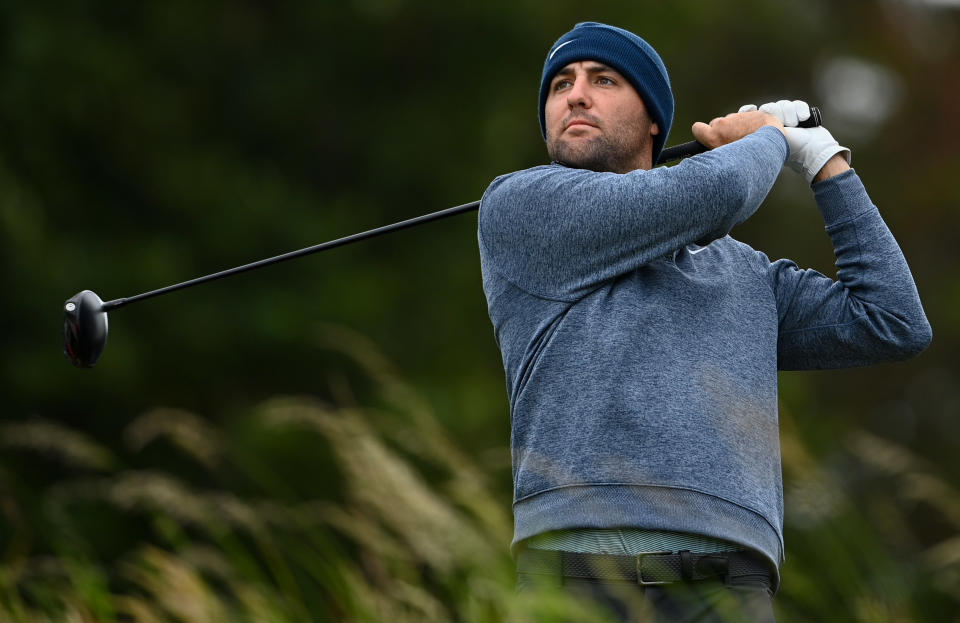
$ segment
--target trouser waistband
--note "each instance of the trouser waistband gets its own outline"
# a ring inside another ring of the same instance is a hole
[[[758,555],[745,551],[699,553],[687,551],[671,552],[652,552],[632,555],[593,554],[534,549],[525,549],[517,555],[517,569],[519,573],[551,575],[580,579],[604,581],[628,581],[644,586],[652,586],[709,579],[718,579],[726,582],[744,578],[766,578],[775,592],[774,576],[765,560]]]

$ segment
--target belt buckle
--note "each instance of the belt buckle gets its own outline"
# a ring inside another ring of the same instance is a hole
[[[666,585],[672,583],[672,581],[646,581],[643,579],[642,568],[643,559],[648,556],[672,555],[674,552],[670,550],[660,551],[642,552],[635,555],[636,561],[637,582],[641,586],[645,587]]]

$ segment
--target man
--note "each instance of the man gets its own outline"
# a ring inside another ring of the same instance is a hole
[[[478,232],[484,289],[505,368],[512,423],[515,535],[520,589],[536,579],[592,596],[627,621],[636,607],[657,612],[661,620],[727,620],[730,607],[748,620],[774,620],[769,599],[777,587],[783,555],[783,505],[777,413],[777,371],[864,365],[907,358],[925,349],[932,336],[904,257],[849,163],[849,155],[824,128],[794,128],[810,111],[800,102],[778,102],[692,126],[693,135],[712,150],[669,168],[653,168],[671,127],[674,103],[666,68],[655,50],[634,33],[598,23],[580,23],[549,50],[541,79],[538,115],[552,163],[494,179],[481,201]],[[727,234],[760,206],[785,162],[809,180],[837,255],[838,281],[784,260],[773,261]]]

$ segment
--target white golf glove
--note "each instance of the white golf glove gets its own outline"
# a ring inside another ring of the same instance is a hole
[[[843,155],[849,165],[851,161],[851,153],[848,148],[840,146],[827,129],[821,126],[809,128],[795,127],[810,117],[810,110],[806,102],[798,100],[793,101],[781,100],[761,105],[759,110],[775,116],[785,125],[785,135],[790,149],[790,153],[787,164],[791,169],[803,175],[809,184],[830,158],[839,153]],[[750,104],[741,107],[738,112],[747,112],[758,109],[755,105]]]

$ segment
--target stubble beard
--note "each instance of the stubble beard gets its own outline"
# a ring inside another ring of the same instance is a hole
[[[621,131],[611,133],[605,132],[588,139],[568,139],[552,136],[548,138],[547,145],[548,155],[552,160],[573,168],[580,168],[600,172],[626,173],[641,167],[638,163],[640,154],[647,150],[648,145],[652,144],[648,127],[644,133],[643,123],[631,123]]]

